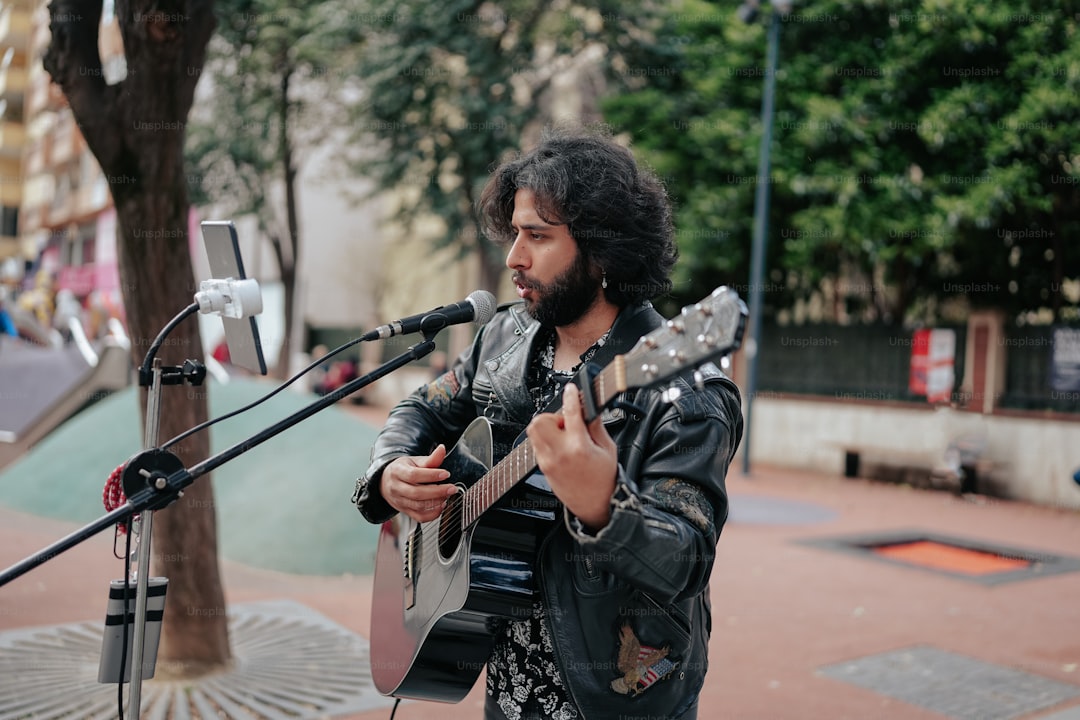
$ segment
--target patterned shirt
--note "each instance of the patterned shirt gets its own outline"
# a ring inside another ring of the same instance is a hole
[[[507,622],[503,631],[496,639],[487,669],[486,690],[508,720],[522,720],[533,717],[550,718],[554,720],[574,720],[580,717],[562,678],[555,660],[553,643],[545,621],[545,608],[538,599],[529,618],[518,621]],[[580,357],[581,363],[568,371],[554,370],[555,336],[554,330],[548,330],[548,337],[530,364],[528,385],[537,413],[545,408],[562,390],[582,365],[591,359],[608,338],[610,330],[606,333]]]

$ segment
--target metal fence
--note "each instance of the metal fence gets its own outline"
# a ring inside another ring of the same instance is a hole
[[[758,361],[758,394],[811,395],[846,400],[875,400],[926,403],[926,397],[909,392],[909,383],[914,333],[912,329],[877,325],[847,326],[820,324],[782,326],[766,324],[762,328],[761,345]],[[1055,391],[1051,386],[1051,360],[1053,349],[1053,327],[1011,327],[1005,330],[1006,375],[1004,392],[997,402],[998,407],[1038,411],[1045,410],[1080,414],[1080,393]],[[967,330],[966,326],[948,326],[956,332],[953,399],[963,405],[960,386],[963,379]]]
[[[1007,408],[1031,410],[1048,410],[1080,414],[1080,392],[1053,390],[1051,382],[1051,371],[1054,326],[1007,326],[1004,341],[1007,353],[1005,391],[997,405]]]
[[[912,394],[909,389],[913,334],[911,329],[883,325],[847,326],[820,324],[794,326],[763,325],[758,366],[758,387],[764,392],[815,395],[843,399],[926,402],[925,397]],[[953,327],[957,334],[954,390],[958,390],[963,373],[965,326]]]
[[[845,400],[899,401],[926,404],[926,397],[909,392],[914,329],[880,325],[850,325],[810,324],[794,326],[781,326],[766,323],[762,328],[758,361],[758,395],[808,395]],[[997,400],[998,407],[1027,410],[1047,410],[1080,414],[1080,393],[1054,391],[1051,386],[1052,327],[1011,327],[1005,330],[1006,373],[1004,394]],[[308,329],[308,346],[322,343],[331,348],[362,334],[359,328],[312,328]],[[953,399],[963,405],[960,387],[964,373],[967,326],[946,326],[956,332]],[[384,341],[382,352],[384,361],[396,356],[419,337],[407,336]],[[444,333],[436,338],[440,350],[446,352],[447,340]],[[347,356],[358,357],[358,347],[346,352]]]

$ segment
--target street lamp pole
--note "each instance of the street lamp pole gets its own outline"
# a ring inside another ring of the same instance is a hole
[[[756,185],[749,294],[750,304],[750,339],[746,346],[748,366],[746,389],[747,395],[743,461],[743,474],[747,476],[750,472],[752,413],[757,383],[757,362],[761,333],[765,253],[767,238],[770,195],[770,153],[773,125],[775,84],[781,17],[789,7],[774,1],[768,31],[766,67],[761,112],[762,131]]]

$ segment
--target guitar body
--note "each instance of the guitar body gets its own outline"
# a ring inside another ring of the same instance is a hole
[[[522,619],[531,614],[534,591],[533,569],[539,540],[554,519],[553,497],[540,478],[523,482],[463,532],[459,513],[451,507],[435,520],[420,524],[401,513],[381,526],[377,549],[374,576],[371,629],[372,677],[377,690],[384,695],[456,703],[470,692],[491,654],[498,623],[505,618]],[[468,487],[492,468],[492,427],[484,417],[472,422],[442,464],[454,483]]]

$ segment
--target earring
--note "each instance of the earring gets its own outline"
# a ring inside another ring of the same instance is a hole
[[[606,273],[606,269],[601,272],[603,273],[602,278],[602,288],[605,289],[608,287],[608,283]]]

